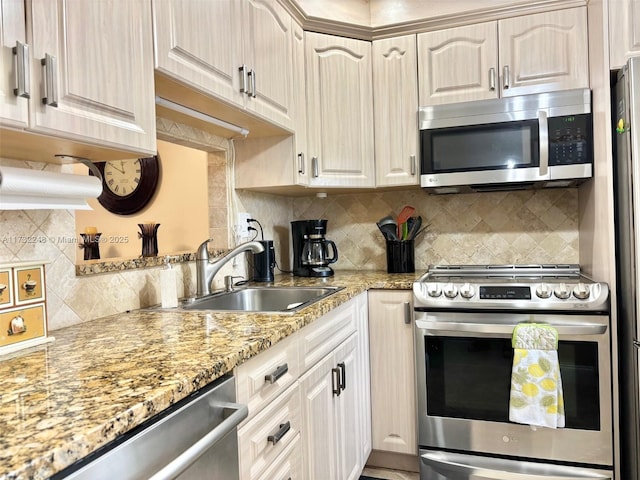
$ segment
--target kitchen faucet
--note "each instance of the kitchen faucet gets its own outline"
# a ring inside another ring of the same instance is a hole
[[[213,261],[209,260],[208,243],[213,239],[207,239],[198,247],[196,257],[197,285],[197,296],[199,297],[211,294],[211,286],[213,279],[220,269],[225,265],[233,258],[240,253],[246,251],[250,251],[254,253],[259,253],[264,251],[264,247],[260,242],[254,241],[243,243],[237,246],[228,252],[223,256]]]

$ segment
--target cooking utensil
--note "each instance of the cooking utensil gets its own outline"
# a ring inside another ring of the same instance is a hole
[[[395,219],[389,215],[382,218],[376,223],[379,229],[387,241],[388,240],[398,240],[396,233],[397,228]]]
[[[413,217],[407,222],[409,226],[409,230],[407,235],[407,239],[413,239],[417,236],[416,235],[422,224],[422,218],[423,217],[419,216],[417,217]]]
[[[395,221],[392,223],[383,224],[382,226],[378,225],[379,228],[386,240],[398,240],[397,233],[396,235],[397,229],[395,222]]]
[[[402,237],[402,226],[415,212],[415,208],[408,205],[403,208],[398,216],[397,221],[398,229],[397,236],[400,240]]]

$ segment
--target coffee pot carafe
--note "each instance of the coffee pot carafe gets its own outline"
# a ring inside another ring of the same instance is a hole
[[[331,276],[335,273],[329,265],[338,261],[338,252],[334,242],[325,238],[327,227],[327,220],[321,219],[316,220],[303,220],[291,222],[292,234],[293,258],[293,272],[295,276],[314,277],[326,277]]]
[[[334,242],[330,240],[326,240],[323,235],[308,235],[304,243],[302,253],[302,264],[309,266],[326,266],[339,260],[336,246]],[[329,257],[329,247],[331,247],[332,255]]]

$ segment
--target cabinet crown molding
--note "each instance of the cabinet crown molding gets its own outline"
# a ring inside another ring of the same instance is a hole
[[[588,0],[505,0],[501,2],[487,0],[478,2],[465,2],[474,7],[465,9],[463,1],[463,7],[456,10],[445,11],[427,1],[404,1],[403,8],[394,8],[388,0],[368,0],[368,12],[362,10],[364,2],[356,2],[346,7],[344,0],[323,0],[322,13],[332,12],[332,18],[316,15],[318,0],[278,0],[305,30],[370,41],[407,34],[418,33],[518,16],[588,5]],[[329,6],[325,3],[336,3]]]

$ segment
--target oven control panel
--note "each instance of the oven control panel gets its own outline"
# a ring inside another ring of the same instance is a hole
[[[572,309],[600,311],[608,310],[608,300],[609,294],[608,285],[604,283],[566,282],[544,282],[528,284],[524,284],[469,282],[427,282],[415,282],[413,287],[416,307],[459,308],[520,308],[561,310]]]

